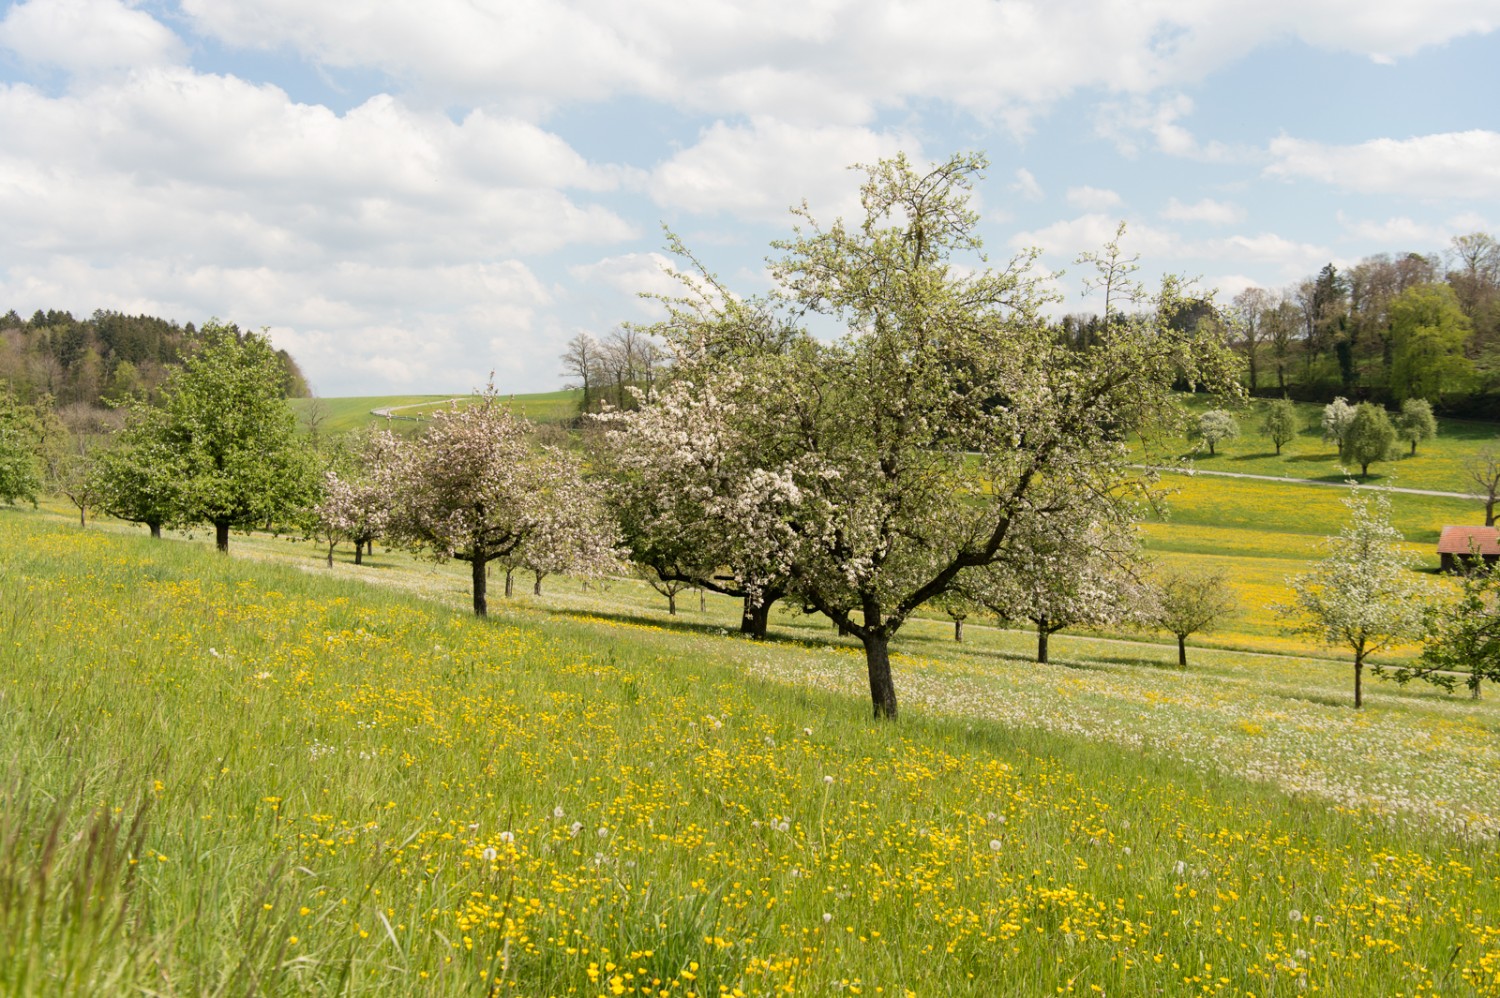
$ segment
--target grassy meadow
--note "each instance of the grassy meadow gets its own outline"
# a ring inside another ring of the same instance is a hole
[[[1287,635],[1271,609],[1343,523],[1342,489],[1169,473],[1170,514],[1141,526],[1148,553],[1161,562],[1223,569],[1242,606],[1217,632],[1192,638],[1186,672],[1161,634],[1056,634],[1049,666],[1034,663],[1034,636],[971,617],[960,645],[940,612],[913,619],[892,647],[902,721],[872,724],[860,648],[817,618],[778,606],[767,642],[740,639],[736,601],[682,592],[676,617],[643,581],[546,578],[540,597],[522,572],[509,599],[493,571],[491,618],[469,616],[467,565],[435,565],[382,546],[359,568],[344,549],[329,569],[317,544],[236,534],[225,559],[200,535],[150,542],[139,529],[107,521],[80,530],[67,508],[0,509],[0,994],[305,994],[758,996],[783,995],[1500,995],[1500,702],[1367,681],[1367,708],[1351,709],[1352,668],[1336,654]],[[1393,494],[1393,511],[1418,566],[1431,571],[1440,526],[1483,519],[1473,500]],[[445,398],[324,400],[323,433],[349,429],[384,404],[422,415]],[[1401,467],[1463,463],[1463,439],[1446,434]],[[516,399],[529,416],[567,413],[570,392]],[[1426,487],[1462,487],[1437,470]]]
[[[1153,449],[1152,460],[1188,461],[1198,470],[1249,474],[1340,483],[1351,477],[1339,461],[1336,447],[1322,441],[1320,424],[1323,406],[1311,403],[1295,404],[1303,428],[1294,440],[1283,446],[1280,456],[1261,428],[1270,400],[1257,398],[1231,411],[1239,424],[1240,436],[1217,444],[1213,456],[1194,439],[1180,439]],[[1465,464],[1482,445],[1500,445],[1500,434],[1493,423],[1440,418],[1437,438],[1419,444],[1416,456],[1409,455],[1409,443],[1398,441],[1396,460],[1373,463],[1366,483],[1469,494],[1476,490],[1466,473]],[[1211,396],[1187,396],[1188,411],[1195,415],[1219,405]]]
[[[388,426],[398,432],[419,433],[432,414],[456,402],[463,404],[464,398],[442,395],[408,395],[404,396],[387,396],[293,399],[291,403],[304,430],[310,430],[315,420],[320,433],[337,435],[370,424]],[[580,392],[575,390],[513,396],[516,414],[540,423],[557,423],[576,417]],[[393,418],[389,420],[375,414],[376,409],[390,409]]]
[[[1218,654],[1184,675],[1100,641],[1081,649],[1094,662],[1035,667],[984,628],[957,655],[932,624],[896,661],[907,712],[899,725],[870,723],[855,649],[810,626],[757,646],[723,633],[728,601],[688,604],[677,622],[644,607],[624,581],[587,595],[569,580],[548,580],[553,598],[513,597],[487,622],[454,610],[457,574],[378,556],[363,585],[352,566],[300,567],[273,541],[240,544],[242,557],[221,558],[201,543],[152,542],[31,512],[0,512],[3,643],[0,647],[0,993],[273,993],[766,995],[781,994],[1488,994],[1500,991],[1500,862],[1495,853],[1497,713],[1488,705],[1410,691],[1377,697],[1362,715],[1334,703],[1343,678],[1336,664]]]

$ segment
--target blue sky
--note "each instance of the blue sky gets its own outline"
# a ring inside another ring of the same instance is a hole
[[[902,151],[920,161],[980,149],[992,164],[977,193],[992,259],[1035,245],[1059,278],[1060,311],[1088,310],[1072,259],[1099,246],[1123,219],[1146,274],[1189,273],[1228,297],[1250,284],[1281,289],[1330,262],[1343,267],[1373,253],[1443,253],[1453,235],[1500,230],[1500,0],[1242,0],[1013,2],[1009,0],[764,0],[760,3],[578,0],[340,0],[32,0],[3,7],[0,26],[0,308],[141,311],[194,322],[213,315],[272,332],[324,395],[468,391],[493,371],[503,391],[549,391],[563,383],[558,357],[570,337],[653,317],[637,292],[669,290],[661,227],[669,224],[735,291],[764,291],[767,243],[789,231],[788,206],[806,197],[820,220],[854,213],[858,177],[845,167]]]

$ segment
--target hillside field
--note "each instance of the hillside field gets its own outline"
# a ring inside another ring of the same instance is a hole
[[[80,529],[46,512],[0,511],[0,733],[0,991],[7,993],[321,993],[593,995],[952,994],[1198,994],[1490,994],[1500,992],[1500,870],[1492,844],[1499,814],[1497,708],[1419,691],[1381,691],[1361,715],[1344,706],[1342,669],[1326,661],[1208,652],[1185,674],[1112,642],[1077,639],[1058,666],[1032,665],[987,628],[959,653],[934,623],[896,661],[906,712],[897,725],[869,722],[856,649],[809,625],[758,645],[724,632],[727,600],[669,621],[625,581],[585,593],[569,580],[548,580],[553,597],[514,597],[485,622],[462,613],[461,575],[380,554],[368,569],[318,568],[306,546],[256,539],[226,559],[202,544]]]

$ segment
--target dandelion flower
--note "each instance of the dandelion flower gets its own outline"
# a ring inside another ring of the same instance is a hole
[[[497,850],[492,847],[488,847],[483,850],[482,857],[487,862],[494,862],[498,856]]]
[[[998,839],[991,839],[989,845],[992,852],[997,852],[1001,849],[1002,845],[1001,841]]]
[[[499,837],[502,842],[511,843],[514,841],[514,836],[513,832],[509,830],[500,832]]]

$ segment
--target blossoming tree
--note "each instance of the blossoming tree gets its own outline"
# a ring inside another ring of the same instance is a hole
[[[739,530],[802,604],[823,613],[862,642],[875,716],[896,717],[897,700],[889,656],[890,641],[918,608],[953,588],[965,572],[1007,560],[1025,542],[1014,525],[1123,503],[1148,477],[1129,460],[1126,439],[1183,425],[1171,386],[1179,378],[1232,390],[1234,360],[1207,324],[1175,323],[1177,286],[1173,283],[1136,315],[1109,306],[1099,335],[1083,347],[1060,341],[1041,314],[1047,295],[1027,253],[999,271],[986,266],[967,196],[984,160],[961,155],[922,171],[902,157],[869,166],[861,195],[864,221],[822,228],[803,207],[793,238],[775,245],[787,255],[772,267],[778,290],[771,303],[792,321],[817,314],[847,330],[832,342],[765,323],[783,340],[774,351],[723,348],[742,307],[732,296],[705,297],[701,309],[679,309],[656,329],[692,373],[691,393],[717,395],[730,432],[682,442],[692,451],[744,452],[744,468],[713,491],[720,508],[744,505]],[[1098,261],[1111,286],[1125,279],[1128,268],[1113,243]]]
[[[404,444],[392,454],[383,474],[395,500],[387,530],[393,539],[439,560],[456,559],[471,564],[474,614],[487,614],[487,566],[493,560],[517,554],[524,544],[584,514],[579,497],[589,494],[574,457],[554,448],[535,445],[526,422],[509,412],[491,384],[474,402],[434,414],[434,425],[418,440]]]

